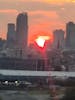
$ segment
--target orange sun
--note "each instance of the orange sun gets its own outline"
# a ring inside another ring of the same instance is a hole
[[[38,46],[43,48],[45,43],[45,39],[44,39],[40,37],[39,37],[35,40]]]
[[[39,36],[35,41],[39,47],[43,48],[45,44],[46,40],[49,40],[49,36]]]

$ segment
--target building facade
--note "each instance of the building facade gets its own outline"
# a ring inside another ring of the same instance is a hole
[[[57,29],[59,30],[55,30],[53,33],[54,38],[53,47],[57,49],[59,49],[57,48],[63,49],[65,45],[64,34],[65,32],[61,29]]]
[[[75,49],[75,24],[72,22],[68,22],[66,25],[66,47],[71,49]]]
[[[8,23],[7,38],[7,47],[10,48],[14,48],[15,44],[15,24],[11,23]]]
[[[16,38],[17,48],[23,50],[25,50],[26,46],[27,48],[28,36],[28,17],[26,11],[25,13],[21,13],[17,16],[16,27]]]

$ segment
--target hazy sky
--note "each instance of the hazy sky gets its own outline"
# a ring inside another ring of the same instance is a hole
[[[33,34],[37,34],[43,32],[51,34],[54,29],[56,29],[63,28],[65,31],[65,23],[67,23],[69,21],[74,21],[75,23],[75,0],[0,0],[0,36],[5,37],[7,32],[7,23],[14,23],[16,22],[16,18],[18,14],[18,13],[23,12],[28,12],[28,17],[29,21],[28,19],[29,29],[29,37],[33,35]]]

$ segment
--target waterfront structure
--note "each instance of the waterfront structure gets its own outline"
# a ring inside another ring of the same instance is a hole
[[[57,49],[63,49],[64,47],[65,42],[64,37],[64,33],[65,33],[62,29],[58,29],[54,31],[53,34],[54,38],[53,47]]]
[[[75,23],[71,22],[68,22],[66,25],[66,47],[70,49],[75,49]]]
[[[15,44],[15,24],[13,23],[8,23],[7,38],[7,47],[10,48],[14,48]]]

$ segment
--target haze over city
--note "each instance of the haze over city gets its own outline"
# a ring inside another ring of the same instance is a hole
[[[7,0],[3,0],[1,1],[0,2],[0,37],[4,38],[4,39],[6,38],[7,28],[7,24],[10,23],[15,23],[16,21],[16,15],[17,17],[18,13],[23,12],[28,12],[28,22],[29,28],[28,32],[29,38],[29,42],[33,41],[32,40],[32,37],[36,35],[44,33],[45,34],[52,34],[52,31],[56,29],[60,29],[60,28],[64,30],[65,30],[65,23],[67,23],[69,21],[75,21],[75,16],[73,10],[74,8],[75,10],[75,1],[73,0],[15,0],[17,1],[13,0],[14,1]]]

